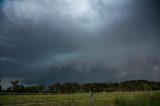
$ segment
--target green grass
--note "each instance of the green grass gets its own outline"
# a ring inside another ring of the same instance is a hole
[[[21,106],[23,104],[29,104],[24,106],[89,106],[88,98],[88,94],[86,93],[77,93],[75,94],[67,94],[49,95],[1,95],[0,98],[0,105],[10,105],[21,104],[17,106]],[[109,93],[98,93],[94,94],[93,99],[93,106],[160,106],[160,92],[111,92]]]
[[[130,94],[129,93],[126,97],[120,96],[116,98],[115,98],[113,102],[115,106],[160,106],[160,93],[158,92],[152,93],[154,92],[144,92],[146,93],[141,93],[136,95]]]

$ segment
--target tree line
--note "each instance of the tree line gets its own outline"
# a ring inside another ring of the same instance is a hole
[[[2,85],[0,88],[0,92],[7,93],[83,93],[91,91],[92,92],[107,92],[130,91],[155,91],[160,90],[160,82],[151,81],[143,80],[135,80],[119,82],[114,82],[106,83],[108,82],[102,83],[90,83],[80,84],[75,82],[73,83],[70,82],[66,83],[61,83],[57,82],[49,85],[48,86],[42,85],[34,85],[26,86],[19,82],[21,81],[18,80],[13,80],[15,81],[11,81],[12,86],[7,88],[8,89],[2,89]]]

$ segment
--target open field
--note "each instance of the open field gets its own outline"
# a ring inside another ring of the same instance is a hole
[[[65,94],[49,95],[51,94],[45,95],[40,94],[36,95],[1,95],[0,98],[0,105],[3,106],[43,106],[89,106],[89,98],[87,93],[76,93],[74,94]],[[150,91],[152,92],[121,92],[99,93],[95,93],[93,97],[93,106],[160,106],[160,92],[154,92]]]

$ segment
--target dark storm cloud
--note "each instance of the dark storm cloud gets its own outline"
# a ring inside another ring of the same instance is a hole
[[[159,35],[160,29],[159,31],[160,26],[159,21],[159,16],[158,12],[160,12],[156,8],[155,3],[157,6],[157,2],[156,0],[150,1],[152,0],[145,0],[139,1],[134,0],[136,1],[131,1],[127,6],[123,6],[121,10],[119,11],[118,12],[118,8],[115,10],[118,15],[119,13],[119,18],[117,19],[118,21],[113,22],[108,29],[107,25],[105,28],[104,26],[100,29],[102,30],[101,32],[103,36],[104,41],[105,43],[107,38],[109,40],[107,41],[114,44],[110,46],[112,46],[116,44],[119,46],[122,45],[122,47],[133,46],[131,45],[136,46],[138,43],[143,45],[145,42],[145,45],[151,45],[148,43],[154,44],[154,41],[157,45],[159,42]],[[104,10],[103,9],[99,12],[102,13],[103,13]],[[102,9],[102,6],[98,6],[101,7]],[[105,19],[105,17],[102,18]],[[98,4],[97,2],[96,4]]]
[[[47,0],[10,0],[1,2],[0,13],[0,73],[1,71],[0,77],[20,78],[29,83],[47,83],[56,81],[60,81],[64,82],[69,81],[88,82],[111,81],[115,81],[131,79],[137,79],[160,80],[157,75],[160,74],[160,48],[159,44],[160,40],[160,13],[160,4],[158,0],[118,0],[120,1],[112,0],[53,0],[55,1]]]

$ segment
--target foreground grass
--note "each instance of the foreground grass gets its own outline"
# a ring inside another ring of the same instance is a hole
[[[23,105],[21,104],[27,104],[24,106],[88,106],[88,94],[86,93],[78,93],[74,94],[67,94],[49,95],[1,95],[0,98],[0,105],[12,105],[19,104],[19,106]],[[160,92],[112,92],[110,93],[98,93],[94,94],[93,101],[93,106],[160,106]]]
[[[125,97],[122,96],[122,95],[118,97],[117,97],[113,100],[114,106],[160,106],[160,93],[158,92],[152,93],[154,92],[148,92],[144,93],[141,93],[136,95],[130,94]]]

